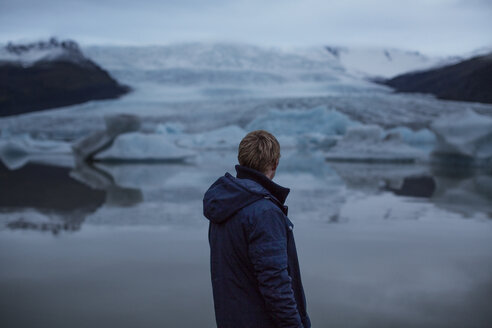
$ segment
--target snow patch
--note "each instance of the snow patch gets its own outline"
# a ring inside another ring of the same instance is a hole
[[[23,44],[15,44],[11,42],[5,46],[0,48],[0,61],[15,62],[27,67],[39,61],[45,61],[62,60],[77,63],[81,63],[87,60],[82,53],[77,43],[71,40],[65,40],[59,41],[55,38],[52,38],[47,41],[41,41]]]

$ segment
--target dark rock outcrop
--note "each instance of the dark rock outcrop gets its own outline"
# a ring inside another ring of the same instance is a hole
[[[390,86],[401,92],[409,92],[430,93],[441,99],[464,101],[488,103],[492,103],[492,53],[487,55],[475,57],[455,64],[429,70],[404,74],[388,80],[383,83]]]
[[[15,45],[10,43],[4,48],[8,57],[0,62],[0,116],[7,116],[81,103],[91,100],[109,99],[118,97],[130,91],[129,87],[121,85],[109,75],[106,71],[90,60],[85,58],[75,42],[71,41],[58,42],[55,38],[47,42],[41,42],[25,45]],[[41,53],[35,60],[25,60],[29,55]]]

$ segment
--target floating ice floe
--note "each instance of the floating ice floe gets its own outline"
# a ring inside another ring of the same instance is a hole
[[[117,137],[109,148],[98,153],[94,156],[94,160],[101,161],[125,162],[134,161],[140,162],[145,161],[180,162],[188,160],[195,156],[194,152],[179,147],[171,140],[162,135],[156,134],[147,134],[136,132],[121,134]]]
[[[437,141],[433,152],[433,156],[436,161],[442,164],[475,165],[483,165],[487,166],[492,164],[492,119],[491,117],[478,114],[471,110],[461,112],[439,118],[431,124],[431,130],[435,133]]]
[[[383,130],[378,126],[368,125],[366,126],[356,126],[349,128],[346,134],[327,154],[326,159],[330,161],[363,162],[413,163],[425,159],[427,154],[424,151],[408,145],[403,142],[399,134],[390,134],[383,138]]]
[[[218,150],[223,149],[236,149],[242,139],[246,134],[245,130],[235,125],[230,125],[207,132],[192,134],[182,134],[176,137],[176,144],[181,147],[195,149],[214,149]]]
[[[72,153],[71,147],[69,143],[61,141],[47,140],[40,140],[32,138],[31,136],[27,134],[16,136],[10,136],[4,139],[0,139],[0,160],[10,169],[17,169],[23,166],[29,162],[50,162],[50,158],[53,159],[53,164],[60,165],[60,157],[65,157],[62,163],[71,166],[72,164],[69,159],[67,163],[67,155]]]
[[[277,136],[283,135],[296,136],[319,134],[326,136],[342,135],[346,132],[348,127],[361,125],[352,120],[347,116],[335,110],[329,110],[324,107],[317,107],[309,110],[272,110],[249,123],[246,128],[248,131],[262,129],[270,132]]]
[[[163,134],[175,135],[183,133],[185,128],[184,125],[178,122],[166,122],[168,123],[164,123],[158,124],[155,130],[156,133]]]
[[[436,136],[430,130],[426,129],[422,129],[415,131],[407,127],[396,127],[386,131],[385,137],[389,137],[389,134],[399,134],[403,142],[413,147],[429,152],[434,148],[436,141]]]
[[[105,116],[104,118],[106,129],[101,131],[96,131],[90,135],[78,141],[72,145],[73,151],[78,158],[83,161],[91,160],[97,154],[111,146],[112,142],[120,135],[125,133],[138,131],[141,127],[141,122],[139,116],[124,114],[119,114],[121,115]]]

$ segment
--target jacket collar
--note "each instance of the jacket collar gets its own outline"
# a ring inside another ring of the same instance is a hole
[[[236,165],[235,167],[237,174],[236,178],[244,179],[248,179],[252,180],[256,182],[265,188],[274,197],[275,197],[283,206],[289,193],[290,189],[281,186],[275,183],[267,177],[262,173],[258,171],[248,167],[239,165]]]

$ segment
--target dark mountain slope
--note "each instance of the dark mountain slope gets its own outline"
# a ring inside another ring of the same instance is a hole
[[[492,53],[487,55],[476,57],[451,65],[425,71],[404,74],[388,80],[383,83],[390,86],[401,92],[411,92],[430,93],[441,99],[488,103],[492,103]]]
[[[96,64],[83,56],[76,43],[68,41],[59,42],[53,39],[48,42],[42,42],[35,44],[17,46],[10,44],[5,48],[10,55],[9,59],[0,61],[0,116],[6,116],[70,105],[92,100],[116,98],[128,92],[129,88],[121,85],[104,70]],[[31,62],[25,62],[26,53],[39,51],[48,55]]]

